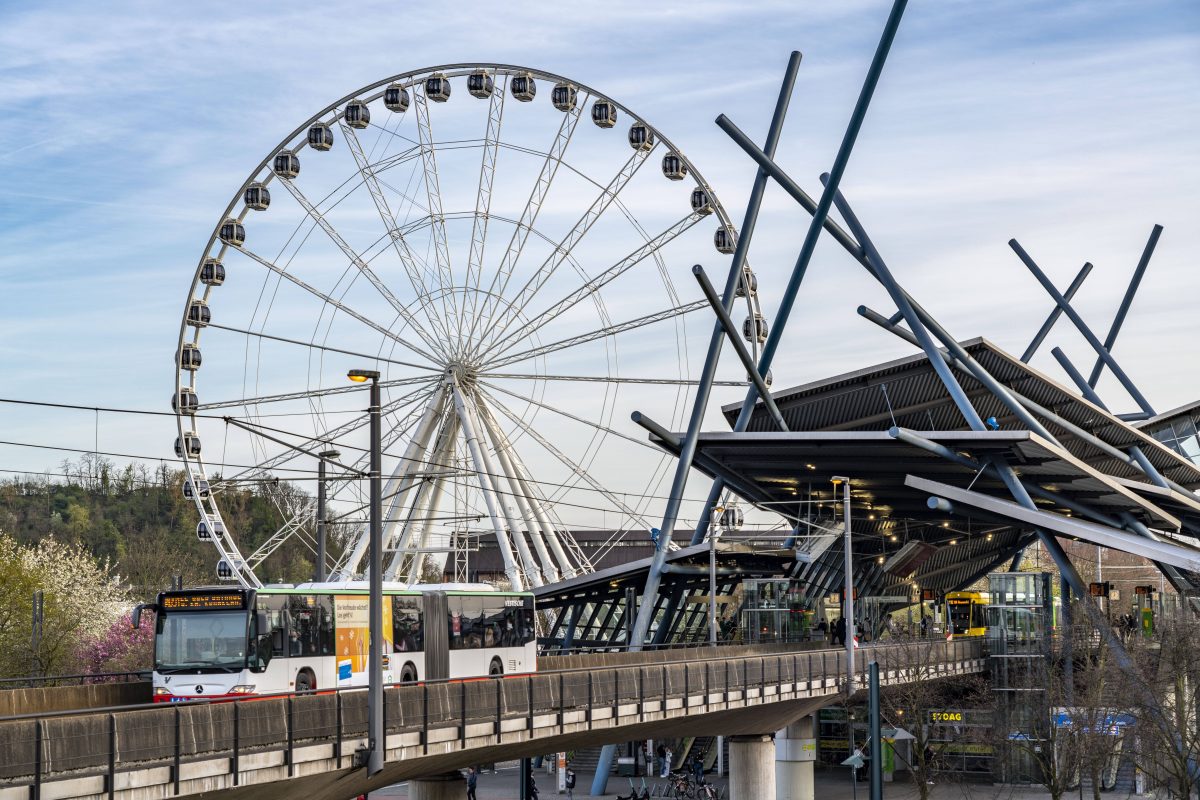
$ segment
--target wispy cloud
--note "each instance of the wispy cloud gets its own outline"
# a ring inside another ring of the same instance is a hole
[[[470,4],[444,4],[436,12],[382,3],[276,7],[218,4],[7,4],[0,13],[0,171],[0,314],[23,343],[0,345],[3,386],[38,386],[48,370],[31,364],[30,352],[106,403],[161,406],[189,280],[218,216],[248,172],[309,115],[357,87],[406,70],[463,59],[524,63],[577,78],[611,94],[661,128],[704,172],[736,219],[753,177],[752,166],[711,123],[721,111],[761,138],[789,49],[806,53],[779,158],[812,193],[827,169],[889,4],[881,0],[813,4],[709,2],[512,3],[483,16]],[[1048,311],[1048,302],[1003,243],[1018,236],[1062,285],[1087,258],[1098,268],[1078,299],[1088,318],[1104,329],[1152,222],[1168,226],[1117,353],[1162,407],[1187,401],[1200,391],[1195,374],[1181,377],[1160,337],[1184,335],[1195,319],[1182,300],[1200,289],[1190,254],[1200,250],[1200,163],[1194,133],[1200,118],[1200,10],[1187,0],[986,4],[964,0],[912,4],[844,185],[898,275],[960,336],[983,334],[1019,351]],[[779,387],[910,351],[852,313],[861,301],[890,312],[884,295],[829,242],[823,242],[809,274],[775,376]],[[770,319],[808,220],[790,201],[771,189],[752,253]],[[1063,324],[1055,338],[1086,363],[1084,345]],[[156,434],[134,449],[167,452],[171,443]],[[707,249],[695,258],[720,271],[724,262]],[[32,467],[54,462],[31,456],[21,462]]]

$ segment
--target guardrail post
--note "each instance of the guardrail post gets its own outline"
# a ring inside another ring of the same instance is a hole
[[[428,683],[422,683],[422,727],[420,739],[424,754],[428,754],[428,734],[429,722]]]
[[[173,789],[175,796],[179,795],[180,791],[181,745],[181,710],[177,705],[174,709],[174,747],[172,773]]]
[[[645,666],[639,666],[638,671],[638,715],[639,721],[644,721],[646,700],[644,686],[645,670]]]
[[[564,674],[561,670],[559,673],[558,697],[558,701],[557,721],[560,734],[564,733],[565,727],[564,717],[565,697],[565,678]]]
[[[613,687],[612,712],[612,723],[614,727],[617,723],[619,712],[619,680],[620,670],[614,669],[613,672],[614,676]]]
[[[592,671],[587,671],[587,693],[586,720],[589,732],[592,729],[593,715],[592,713],[594,697]]]
[[[116,715],[111,712],[108,716],[108,770],[106,778],[106,792],[109,800],[113,800],[115,793],[116,737]]]
[[[294,709],[293,696],[289,695],[286,699],[287,717],[286,721],[287,729],[287,744],[286,761],[288,769],[288,777],[294,777]]]
[[[662,694],[662,699],[661,716],[665,719],[667,711],[668,701],[668,674],[665,662],[661,668]],[[687,668],[686,663],[684,661],[685,673]]]
[[[43,733],[43,721],[39,719],[35,721],[35,744],[34,767],[34,781],[31,794],[32,800],[40,800],[42,765],[43,758],[42,757],[44,734]]]
[[[235,786],[239,785],[240,775],[240,702],[234,700],[233,707],[233,748],[232,761],[233,783]]]
[[[343,698],[341,690],[335,690],[336,701],[335,703],[336,711],[335,754],[337,762],[337,768],[341,770],[342,764],[343,738],[343,705],[342,700]]]
[[[534,708],[533,685],[533,676],[529,675],[526,680],[527,694],[527,728],[531,738],[533,737],[534,725]]]
[[[495,697],[495,706],[494,734],[499,741],[501,734],[502,710],[502,686],[499,678],[493,678],[494,684],[496,688]]]
[[[760,702],[765,702],[765,656],[760,658],[760,671],[759,694]]]
[[[711,692],[710,687],[710,677],[709,662],[707,661],[702,662],[704,669],[704,705],[707,711],[710,705]]]
[[[725,682],[723,694],[723,702],[728,705],[729,699],[730,669],[730,662],[727,658],[724,662],[725,666]]]
[[[460,746],[465,748],[468,715],[467,708],[467,685],[465,681],[460,681],[460,703],[461,715],[460,736]]]

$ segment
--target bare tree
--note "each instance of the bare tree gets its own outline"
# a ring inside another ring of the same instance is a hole
[[[931,639],[908,635],[889,638],[890,649],[885,664],[888,670],[898,669],[904,672],[903,682],[885,686],[881,692],[881,712],[887,724],[902,728],[912,735],[908,757],[902,760],[920,800],[927,800],[935,780],[944,781],[947,773],[943,772],[951,753],[937,735],[940,725],[954,722],[953,715],[967,709],[988,707],[991,698],[986,681],[978,676],[943,676],[936,667],[943,656],[943,641],[939,638]]]
[[[1192,798],[1200,787],[1195,766],[1200,759],[1200,623],[1191,608],[1185,608],[1177,618],[1157,619],[1153,636],[1134,635],[1130,651],[1145,678],[1144,691],[1135,691],[1136,687],[1122,687],[1121,695],[1131,700],[1127,712],[1135,719],[1136,730],[1135,758],[1138,767],[1156,785],[1166,789],[1170,797]]]

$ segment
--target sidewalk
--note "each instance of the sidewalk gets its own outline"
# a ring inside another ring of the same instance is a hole
[[[1042,787],[1027,787],[946,781],[930,787],[930,800],[1048,800],[1051,795]],[[865,780],[853,787],[847,771],[819,768],[816,772],[815,797],[819,800],[868,800],[868,786]],[[478,800],[519,800],[517,765],[512,763],[498,765],[498,773],[484,773],[479,776],[477,791]],[[629,796],[629,778],[611,777],[608,784],[608,794],[596,797],[589,794],[593,777],[591,773],[578,772],[575,798],[615,800],[619,795]],[[917,788],[904,776],[897,776],[899,780],[884,785],[883,795],[890,800],[915,800],[918,796]],[[541,800],[567,797],[556,792],[556,778],[543,770],[534,770]],[[402,783],[371,794],[369,799],[408,800],[407,784]],[[1105,800],[1125,800],[1139,796],[1105,792]],[[722,788],[726,788],[726,779],[708,774],[708,781]],[[640,791],[642,778],[633,778],[634,784]],[[655,779],[646,778],[647,786],[654,787]],[[774,800],[774,798],[757,798],[754,800]]]

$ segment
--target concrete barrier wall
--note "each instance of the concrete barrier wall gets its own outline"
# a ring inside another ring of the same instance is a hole
[[[152,702],[151,683],[147,681],[120,682],[77,686],[26,688],[0,690],[0,717],[80,709],[139,704]]]

